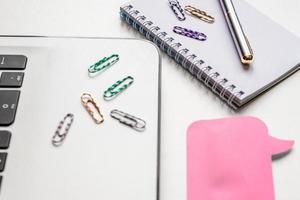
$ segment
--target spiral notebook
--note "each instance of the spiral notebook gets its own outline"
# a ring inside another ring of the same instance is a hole
[[[244,30],[249,40],[253,50],[255,58],[254,63],[247,67],[241,63],[236,50],[222,10],[218,0],[179,0],[183,9],[186,5],[191,5],[205,11],[210,15],[215,17],[215,23],[209,24],[187,14],[185,21],[179,21],[174,14],[167,0],[162,1],[158,0],[147,1],[139,0],[134,0],[120,7],[121,18],[125,20],[154,43],[196,77],[228,104],[235,109],[241,107],[259,95],[298,70],[300,66],[300,39],[292,34],[247,3],[242,0],[233,0],[234,5]],[[204,33],[208,36],[206,41],[199,41],[173,33],[173,26],[179,26]]]

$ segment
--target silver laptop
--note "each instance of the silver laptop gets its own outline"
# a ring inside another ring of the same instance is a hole
[[[156,47],[146,41],[130,39],[90,38],[28,37],[0,37],[0,179],[1,184],[0,195],[0,200],[81,200],[85,199],[126,200],[156,200],[158,195],[158,169],[160,121],[160,58]],[[104,116],[104,122],[97,125],[81,100],[81,96],[84,92],[90,94]],[[75,117],[68,132],[60,146],[53,145],[52,140],[60,123],[69,112]],[[115,54],[119,55],[119,61],[94,76],[90,76],[88,68],[105,57]],[[129,123],[110,117],[112,110],[117,110],[127,114],[122,117],[134,116],[146,122],[144,131],[138,131]],[[128,76],[133,78],[133,83],[108,101],[103,98],[104,92]]]

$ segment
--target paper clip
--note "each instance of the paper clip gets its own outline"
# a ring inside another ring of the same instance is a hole
[[[215,18],[209,15],[204,11],[201,11],[201,10],[189,5],[187,6],[185,6],[184,10],[189,14],[194,16],[208,23],[213,23],[215,22]]]
[[[88,70],[89,74],[93,74],[99,72],[100,72],[108,68],[114,64],[119,61],[119,56],[118,54],[114,54],[108,57],[105,57],[100,60],[93,65],[90,66]]]
[[[197,40],[204,41],[208,38],[207,37],[204,33],[202,33],[195,31],[180,27],[181,26],[174,26],[173,31],[174,33],[182,35],[188,37],[192,38]]]
[[[83,93],[81,97],[81,100],[83,105],[94,120],[96,124],[101,124],[104,120],[103,114],[101,112],[99,107],[90,94],[86,93]]]
[[[113,99],[114,98],[119,94],[129,87],[134,81],[134,78],[130,76],[128,76],[121,80],[119,80],[106,90],[103,95],[104,99],[108,101]]]
[[[146,122],[143,120],[139,118],[126,113],[116,109],[115,109],[111,111],[110,116],[115,119],[119,121],[119,122],[132,128],[137,131],[141,132],[145,130],[146,126]]]
[[[65,139],[67,135],[74,120],[74,115],[70,113],[68,113],[64,118],[62,121],[60,121],[58,126],[53,137],[52,138],[52,142],[53,146],[57,147],[61,146]],[[62,128],[64,127],[64,129]],[[63,129],[63,132],[62,130]]]
[[[169,0],[169,5],[173,12],[177,18],[178,20],[183,21],[186,19],[184,12],[184,11],[181,6],[178,0]]]

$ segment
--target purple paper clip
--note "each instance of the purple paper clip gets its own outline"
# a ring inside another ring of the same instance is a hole
[[[186,19],[184,12],[184,11],[181,6],[179,2],[176,0],[169,0],[169,4],[171,9],[172,9],[173,12],[176,16],[178,20],[183,21]]]
[[[197,40],[204,41],[207,39],[207,36],[203,33],[187,29],[188,28],[183,28],[179,26],[174,26],[173,31],[174,33],[182,35],[188,37],[192,38]]]

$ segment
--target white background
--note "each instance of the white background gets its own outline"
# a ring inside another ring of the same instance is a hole
[[[260,118],[268,124],[271,134],[281,138],[294,139],[296,143],[294,150],[286,157],[273,163],[274,175],[277,200],[300,200],[300,193],[298,189],[300,182],[300,110],[300,92],[300,71],[259,98],[239,112],[235,113],[222,104],[215,96],[172,61],[167,56],[163,55],[163,71],[162,110],[162,139],[161,174],[161,200],[186,200],[185,151],[186,127],[195,120],[215,118],[237,115],[252,115]],[[19,0],[2,0],[0,10],[0,34],[56,35],[124,37],[142,37],[119,19],[119,6],[127,0],[112,0],[108,1],[98,0]],[[253,0],[247,1],[300,37],[300,30],[299,22],[300,18],[300,0]],[[278,38],[279,41],[285,38]]]

